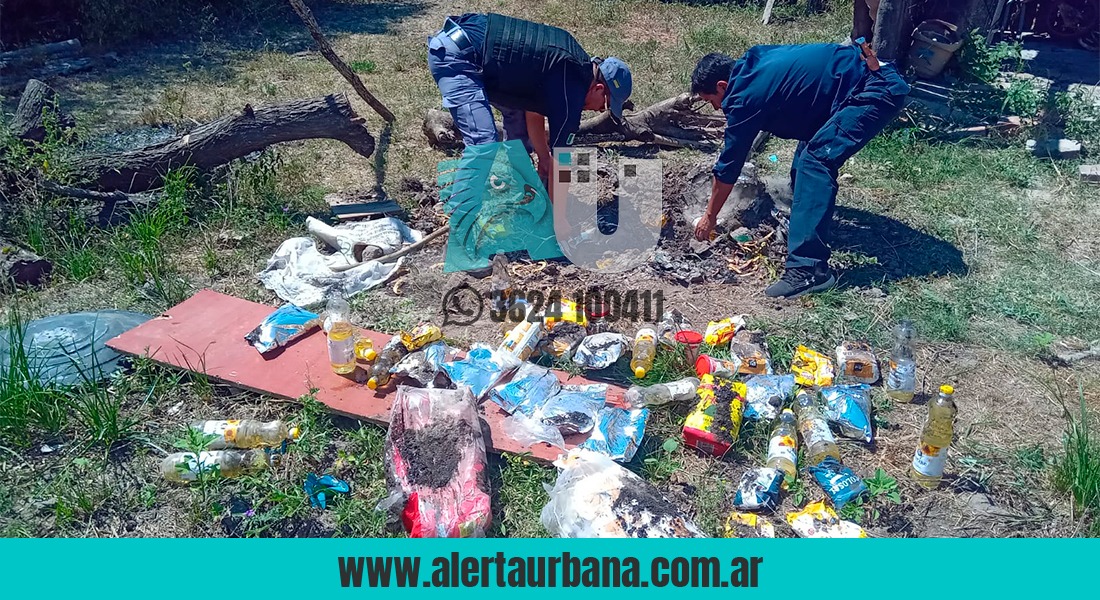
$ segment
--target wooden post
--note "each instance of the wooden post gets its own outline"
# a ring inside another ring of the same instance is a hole
[[[302,0],[289,0],[290,4],[308,28],[312,36],[319,46],[321,53],[351,85],[361,98],[369,104],[386,122],[391,123],[395,121],[395,115],[368,91],[360,78],[351,69],[335,52],[321,31],[311,12]]]
[[[914,0],[881,0],[877,17],[874,24],[874,32],[873,49],[880,60],[893,62],[900,67],[905,59],[910,45],[913,25],[910,13],[916,3]]]
[[[770,19],[774,4],[775,0],[768,0],[765,6],[764,13],[762,19],[762,24],[766,25],[769,24]]]

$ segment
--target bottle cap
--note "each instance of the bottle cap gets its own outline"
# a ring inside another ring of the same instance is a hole
[[[294,426],[289,429],[289,438],[292,440],[298,440],[300,436],[300,430],[298,426]]]
[[[635,377],[640,379],[645,377],[646,373],[646,371],[643,367],[639,366],[634,369],[634,373]]]
[[[367,361],[374,361],[377,357],[377,352],[374,348],[370,348],[364,352],[364,356]]]
[[[950,385],[945,385],[940,386],[940,393],[947,395],[953,395],[955,389]]]
[[[378,386],[378,382],[376,378],[372,377],[368,380],[367,384],[368,388],[372,390],[376,390]]]

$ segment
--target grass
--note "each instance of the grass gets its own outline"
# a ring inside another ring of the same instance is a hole
[[[1054,478],[1055,486],[1061,491],[1070,495],[1073,501],[1074,514],[1087,524],[1088,530],[1093,536],[1100,535],[1100,446],[1090,432],[1084,391],[1080,390],[1080,414],[1076,419],[1069,415],[1070,425],[1064,440],[1064,449],[1065,455],[1055,468]]]

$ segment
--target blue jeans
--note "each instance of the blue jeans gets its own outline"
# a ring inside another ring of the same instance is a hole
[[[909,87],[893,65],[884,63],[878,71],[868,72],[858,86],[820,130],[810,140],[800,142],[795,152],[791,173],[793,196],[789,227],[787,268],[807,268],[824,271],[830,256],[828,241],[838,187],[837,179],[839,168],[891,122],[902,110]]]
[[[478,53],[475,48],[459,49],[453,40],[442,33],[428,40],[428,63],[430,71],[441,92],[443,107],[450,111],[466,145],[470,146],[491,143],[500,141],[492,113],[492,109],[485,90]],[[527,131],[525,110],[499,108],[502,114],[505,136],[505,140],[520,140],[530,153],[531,147]]]

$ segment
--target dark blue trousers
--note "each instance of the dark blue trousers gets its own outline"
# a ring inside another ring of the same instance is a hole
[[[837,180],[839,168],[891,122],[903,108],[909,87],[893,65],[884,63],[878,71],[869,71],[857,87],[819,131],[810,140],[800,142],[796,150],[791,171],[793,197],[789,227],[787,268],[807,268],[823,271],[830,256],[828,241],[838,188]]]

